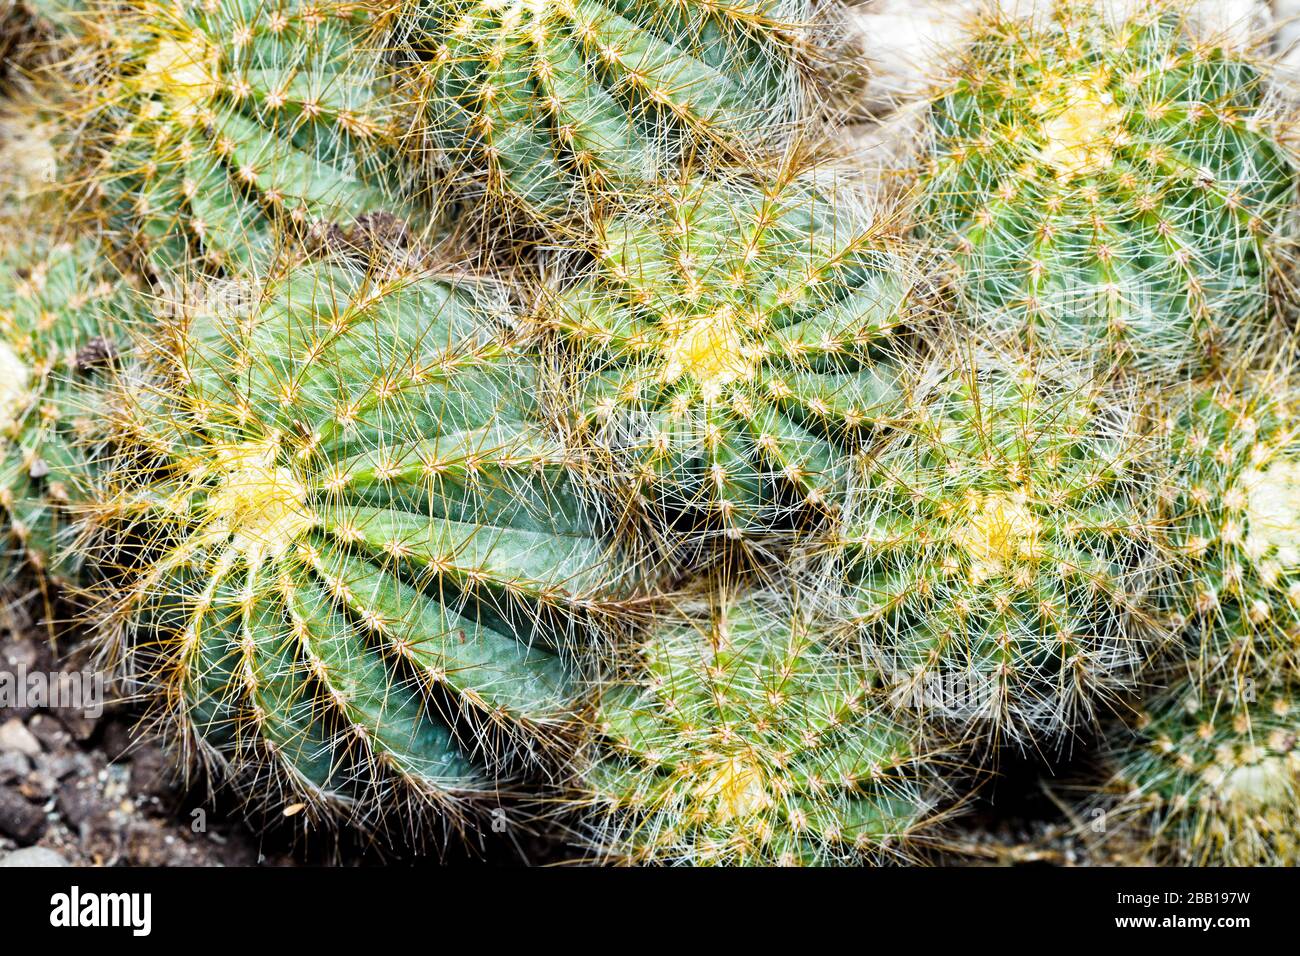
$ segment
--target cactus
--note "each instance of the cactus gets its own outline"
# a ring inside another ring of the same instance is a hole
[[[85,239],[72,243],[38,242],[12,248],[0,259],[0,526],[6,540],[0,547],[0,580],[21,561],[59,580],[74,582],[81,565],[80,555],[63,547],[72,508],[90,493],[99,411],[91,382],[109,366],[129,336],[133,297],[127,282],[105,265],[98,245]]]
[[[382,189],[383,147],[391,133],[382,84],[360,48],[366,22],[355,6],[295,0],[273,9],[245,0],[216,0],[205,4],[139,2],[120,32],[121,55],[98,115],[105,140],[90,177],[104,191],[111,224],[122,243],[140,252],[159,274],[173,275],[198,254],[212,266],[267,268],[283,239],[275,223],[301,233],[313,225],[347,223],[364,214],[383,211],[406,214]]]
[[[1171,463],[1161,495],[1169,512],[1163,524],[1173,549],[1183,557],[1173,608],[1177,621],[1190,620],[1190,649],[1201,673],[1216,680],[1244,681],[1260,679],[1300,661],[1300,432],[1293,374],[1285,368],[1277,372],[1243,372],[1231,378],[1190,384],[1164,413],[1162,427],[1170,442]]]
[[[1202,699],[1193,685],[1179,684],[1157,697],[1141,715],[1137,734],[1115,745],[1111,757],[1118,769],[1109,789],[1121,795],[1106,801],[1108,816],[1128,824],[1158,863],[1189,865],[1295,865],[1300,862],[1300,831],[1294,813],[1300,794],[1300,715],[1285,688],[1263,686],[1247,701],[1236,701],[1223,692]]]
[[[581,212],[600,199],[623,200],[660,176],[674,155],[686,148],[716,147],[745,156],[798,116],[801,94],[796,58],[808,12],[808,0],[752,0],[726,5],[656,0],[489,0],[485,2],[410,0],[390,9],[382,46],[394,52],[395,80],[408,109],[409,150],[446,167],[452,181],[471,180],[479,190],[548,223]]]
[[[741,180],[693,179],[665,189],[648,209],[603,220],[598,224],[599,259],[591,270],[545,301],[545,315],[557,334],[562,359],[572,374],[573,420],[579,442],[605,456],[619,486],[657,514],[684,515],[737,538],[779,527],[795,508],[828,506],[845,449],[861,444],[898,404],[890,349],[891,333],[903,322],[910,281],[906,265],[878,228],[863,228],[833,199],[801,183],[777,182],[764,189]]]
[[[1270,269],[1269,238],[1278,230],[1296,192],[1292,156],[1278,143],[1279,125],[1270,108],[1267,73],[1247,57],[1194,37],[1169,3],[1153,4],[1127,21],[1113,21],[1094,6],[1063,2],[1043,24],[996,17],[982,24],[950,87],[937,96],[930,111],[932,152],[923,180],[919,231],[954,254],[960,289],[982,321],[1075,358],[1131,365],[1149,374],[1169,374],[1203,361],[1213,349],[1250,339],[1264,312]]]
[[[844,614],[859,625],[864,642],[900,701],[916,708],[924,718],[981,741],[1048,742],[1090,717],[1097,702],[1132,680],[1148,643],[1163,635],[1146,605],[1167,563],[1159,553],[1153,501],[1143,476],[1151,451],[1140,429],[1125,421],[1124,402],[1090,384],[1052,384],[1023,359],[996,362],[972,356],[915,399],[896,438],[864,464],[827,551],[834,585],[847,599]]]
[[[179,325],[178,342],[163,350],[159,391],[132,388],[141,397],[119,422],[121,457],[108,476],[96,516],[100,554],[133,550],[140,555],[105,596],[104,608],[127,632],[125,664],[155,699],[162,724],[223,779],[248,782],[264,797],[286,792],[326,819],[342,814],[365,826],[379,805],[434,806],[458,817],[464,797],[491,789],[490,773],[512,771],[564,743],[575,715],[574,668],[612,612],[615,566],[571,487],[564,457],[529,418],[534,373],[501,325],[506,318],[486,284],[431,275],[377,275],[345,263],[303,263],[270,280],[260,293],[213,298]]]
[[[601,739],[586,776],[594,813],[593,843],[603,857],[633,862],[726,865],[826,864],[895,861],[909,858],[937,822],[936,802],[940,792],[930,772],[940,756],[917,744],[909,728],[895,719],[877,693],[874,675],[853,658],[819,642],[823,625],[783,595],[752,594],[744,596],[717,595],[706,611],[681,609],[654,630],[640,651],[638,669],[602,688],[595,716]]]

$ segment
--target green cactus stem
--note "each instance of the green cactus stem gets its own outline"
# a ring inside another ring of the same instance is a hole
[[[121,243],[139,252],[158,273],[170,276],[198,258],[213,266],[266,268],[285,239],[273,226],[299,232],[380,211],[405,212],[384,190],[382,151],[392,132],[382,84],[374,75],[374,63],[360,50],[367,20],[356,5],[294,1],[272,8],[245,0],[218,0],[202,4],[139,0],[119,31],[120,53],[98,114],[103,136],[102,155],[89,177],[103,190],[110,220]]]
[[[1286,367],[1270,372],[1242,372],[1231,378],[1192,383],[1175,396],[1161,423],[1170,443],[1171,465],[1163,484],[1167,534],[1173,549],[1182,557],[1173,606],[1177,621],[1190,621],[1190,653],[1199,661],[1199,671],[1216,679],[1243,681],[1268,677],[1300,659],[1300,467],[1300,424],[1293,373]]]
[[[985,360],[975,355],[941,376],[929,393],[921,390],[896,438],[864,464],[829,550],[838,569],[831,579],[848,598],[846,612],[859,626],[867,648],[900,699],[913,705],[922,717],[979,741],[1041,742],[1059,738],[1092,714],[1097,704],[1132,681],[1150,642],[1163,635],[1147,604],[1166,567],[1157,545],[1154,498],[1145,479],[1149,450],[1140,430],[1125,422],[1122,403],[1092,385],[1053,385],[1023,359]]]
[[[636,670],[602,690],[596,713],[601,742],[587,777],[597,823],[594,844],[602,855],[627,862],[699,865],[822,865],[907,860],[937,821],[936,798],[941,791],[930,774],[939,756],[922,748],[879,693],[873,673],[820,642],[822,626],[806,612],[792,608],[784,595],[718,596],[711,607],[681,611],[658,625],[641,649]]]
[[[381,42],[393,55],[397,85],[408,108],[409,150],[449,171],[451,180],[473,182],[479,191],[547,221],[562,220],[602,200],[637,193],[660,176],[683,148],[721,147],[724,152],[746,154],[769,143],[799,115],[803,95],[796,61],[808,15],[807,0],[752,0],[726,5],[658,0],[409,0],[383,11],[390,29]]]
[[[426,275],[377,276],[345,264],[293,267],[242,303],[193,310],[175,345],[164,350],[159,393],[145,392],[121,426],[122,463],[111,473],[98,516],[107,547],[145,537],[140,559],[121,573],[125,591],[106,594],[105,609],[128,628],[128,669],[142,681],[163,722],[222,778],[276,780],[253,788],[366,824],[381,805],[432,806],[456,817],[466,796],[492,790],[492,773],[518,770],[516,760],[564,743],[576,715],[575,666],[613,614],[618,565],[577,500],[565,457],[532,420],[536,372],[502,328],[510,318],[483,282]]]
[[[1247,340],[1263,321],[1272,262],[1268,246],[1296,195],[1293,157],[1280,143],[1264,66],[1195,36],[1172,4],[1155,3],[1123,21],[1088,4],[1065,2],[1040,24],[996,15],[981,25],[951,84],[936,97],[930,113],[932,150],[923,180],[919,232],[953,253],[960,289],[982,322],[1073,358],[1131,365],[1147,373],[1174,374],[1220,347]]]
[[[652,512],[693,516],[708,529],[741,538],[790,524],[795,514],[830,508],[846,451],[867,442],[900,404],[893,362],[893,332],[905,322],[911,273],[882,230],[864,226],[851,211],[806,183],[778,182],[765,189],[739,179],[713,180],[699,178],[667,188],[645,210],[600,221],[596,265],[545,301],[546,318],[557,333],[562,360],[571,376],[572,412],[580,443],[599,452],[627,500]]]
[[[36,242],[10,249],[0,259],[0,530],[0,579],[23,563],[66,583],[74,583],[82,562],[78,553],[65,547],[72,510],[89,495],[102,412],[94,382],[115,364],[118,353],[129,344],[133,298],[129,283],[104,263],[101,249],[90,240],[71,243]]]
[[[1300,828],[1295,817],[1300,788],[1300,717],[1288,691],[1262,684],[1247,700],[1229,700],[1232,691],[1202,697],[1195,686],[1181,683],[1151,702],[1141,716],[1136,734],[1115,744],[1111,758],[1118,768],[1110,789],[1120,794],[1118,801],[1108,801],[1107,824],[1127,824],[1152,858],[1161,864],[1250,866],[1267,865],[1296,865],[1300,858]]]

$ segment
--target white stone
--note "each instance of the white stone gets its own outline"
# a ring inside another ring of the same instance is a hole
[[[1273,40],[1273,52],[1279,59],[1280,66],[1285,70],[1295,73],[1300,73],[1300,0],[1272,0],[1272,18],[1274,27]]]
[[[42,751],[41,745],[37,739],[18,718],[12,718],[0,725],[0,751],[14,751],[31,758],[39,756]]]
[[[66,859],[56,851],[43,847],[28,847],[15,850],[0,857],[0,868],[43,868],[66,867],[70,865]]]

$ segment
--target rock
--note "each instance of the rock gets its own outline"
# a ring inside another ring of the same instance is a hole
[[[130,784],[132,792],[146,796],[165,797],[171,794],[173,789],[173,770],[171,762],[160,748],[150,745],[141,748],[132,756],[130,774]]]
[[[70,865],[66,859],[57,852],[45,847],[30,847],[16,850],[4,855],[0,856],[0,868],[9,867],[66,867]]]
[[[106,810],[100,794],[93,781],[83,777],[68,780],[59,787],[57,795],[57,806],[67,824],[74,829],[79,828],[82,823]]]
[[[100,718],[89,716],[82,712],[74,709],[64,708],[56,712],[59,720],[75,741],[83,743],[87,742],[93,737],[100,722]]]
[[[1286,69],[1293,72],[1300,70],[1300,0],[1273,0],[1273,16],[1278,25],[1273,42],[1273,50],[1279,56],[1281,65]]]
[[[79,774],[84,775],[93,773],[93,763],[87,755],[80,753],[63,753],[47,754],[37,760],[37,768],[55,780],[62,780],[73,774]]]
[[[34,758],[42,752],[40,742],[18,718],[12,718],[0,725],[0,752],[9,751],[16,752],[28,758]]]
[[[129,757],[137,746],[129,720],[119,715],[115,715],[111,718],[106,720],[100,746],[108,760],[113,761]]]
[[[28,721],[27,726],[31,733],[50,751],[55,751],[67,746],[71,741],[71,735],[65,730],[57,719],[45,713],[41,713],[34,716]]]
[[[29,802],[12,788],[0,788],[0,833],[8,836],[23,846],[32,844],[44,833],[47,827],[46,816],[38,807]]]
[[[41,650],[34,641],[28,638],[14,636],[0,652],[0,662],[4,664],[4,669],[12,673],[23,671],[29,672],[40,669],[40,665],[43,661]]]
[[[32,802],[43,803],[53,796],[57,787],[57,780],[38,764],[28,775],[18,782],[16,788],[23,797]]]
[[[898,103],[920,94],[939,78],[938,71],[944,60],[960,49],[966,37],[969,18],[979,6],[972,0],[878,0],[848,11],[849,27],[858,38],[860,48],[870,64],[872,75],[868,85],[866,111],[874,113],[886,113]]]
[[[32,770],[32,763],[26,755],[16,750],[0,751],[0,785],[6,785],[22,779]]]

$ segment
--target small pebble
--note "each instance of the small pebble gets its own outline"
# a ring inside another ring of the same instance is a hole
[[[0,752],[7,751],[13,751],[30,758],[35,757],[42,752],[40,742],[20,720],[13,718],[0,725]]]
[[[0,855],[0,868],[9,867],[66,867],[70,865],[66,859],[56,851],[43,847],[29,847],[12,851],[7,854]]]
[[[38,806],[34,805],[13,789],[0,787],[0,832],[23,846],[33,844],[45,831],[48,824],[46,816]]]
[[[16,750],[5,750],[0,752],[0,785],[10,784],[23,778],[32,771],[32,763],[26,755]]]

